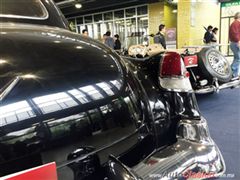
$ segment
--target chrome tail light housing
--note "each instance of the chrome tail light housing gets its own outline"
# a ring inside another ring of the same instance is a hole
[[[191,84],[189,79],[189,75],[190,75],[185,66],[182,58],[180,54],[176,52],[174,52],[168,51],[170,52],[165,52],[161,60],[160,64],[159,83],[162,88],[168,90],[168,91],[183,92],[193,92]]]

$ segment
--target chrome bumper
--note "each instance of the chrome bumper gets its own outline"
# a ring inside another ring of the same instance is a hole
[[[216,86],[214,85],[205,87],[201,89],[194,90],[195,93],[198,94],[205,94],[213,92],[220,92],[218,91],[224,89],[228,88],[232,88],[239,87],[240,85],[240,81],[238,78],[237,80],[233,80],[227,83],[221,84],[223,85]]]
[[[184,128],[183,134],[185,138],[179,136],[176,143],[161,150],[157,151],[152,154],[147,158],[132,169],[136,173],[139,178],[146,180],[152,180],[159,179],[163,180],[176,179],[187,179],[191,178],[202,179],[215,178],[221,176],[225,171],[225,164],[221,153],[216,145],[210,137],[208,133],[208,129],[202,129],[207,125],[204,119],[197,123],[196,121],[192,123],[191,127],[188,126],[189,122],[184,121],[182,125]],[[205,135],[204,139],[199,138],[199,142],[195,142],[187,138],[191,136],[189,133],[194,133],[199,135],[199,131],[201,135]],[[203,126],[201,125],[198,124],[203,124]]]

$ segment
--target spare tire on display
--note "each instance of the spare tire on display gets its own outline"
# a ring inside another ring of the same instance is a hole
[[[217,49],[213,48],[203,48],[198,54],[199,66],[206,77],[212,79],[214,78],[217,78],[219,82],[227,82],[231,80],[232,76],[232,72],[231,67],[228,61]]]

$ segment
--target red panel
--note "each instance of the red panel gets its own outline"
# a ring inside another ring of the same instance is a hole
[[[186,67],[191,67],[198,66],[198,60],[197,55],[192,55],[194,56],[185,56],[184,59],[184,63]]]
[[[57,180],[57,177],[56,166],[55,162],[54,162],[47,164],[37,167],[23,171],[16,173],[3,177],[2,176],[2,180]]]

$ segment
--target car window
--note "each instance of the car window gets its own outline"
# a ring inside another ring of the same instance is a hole
[[[0,0],[0,17],[9,18],[31,19],[39,19],[39,20],[48,18],[48,14],[47,10],[43,4],[40,0]]]

